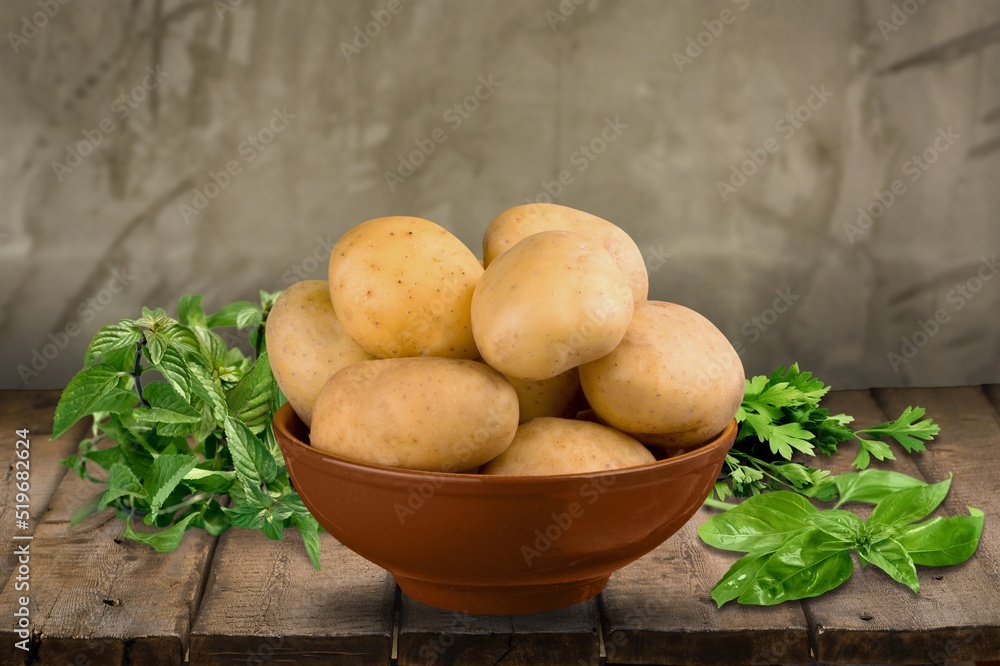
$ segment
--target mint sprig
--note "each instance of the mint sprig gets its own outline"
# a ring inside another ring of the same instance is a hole
[[[84,358],[84,368],[69,382],[59,401],[54,418],[53,439],[87,416],[94,418],[91,433],[63,463],[104,488],[73,515],[74,524],[111,505],[125,521],[123,536],[165,553],[177,549],[186,530],[199,527],[216,536],[232,526],[261,530],[270,539],[282,539],[285,527],[298,528],[313,566],[319,567],[319,526],[293,489],[270,424],[274,413],[284,400],[272,374],[267,357],[265,329],[268,314],[278,295],[261,291],[259,305],[244,301],[226,305],[210,316],[203,311],[200,296],[183,296],[178,305],[178,318],[171,318],[164,310],[143,308],[139,317],[101,328],[90,343]],[[235,336],[219,334],[225,329],[250,330],[249,341],[254,353],[247,357]],[[134,520],[141,520],[148,529],[136,530]]]

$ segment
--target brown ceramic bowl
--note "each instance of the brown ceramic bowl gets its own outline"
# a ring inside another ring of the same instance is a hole
[[[274,415],[274,429],[295,488],[318,522],[348,548],[390,571],[403,591],[418,601],[444,609],[476,613],[516,614],[551,610],[587,600],[601,592],[613,572],[655,548],[682,527],[699,508],[714,483],[737,432],[735,421],[712,441],[695,450],[645,466],[604,472],[553,476],[494,476],[413,471],[358,463],[325,454],[309,446],[307,429],[287,403]]]

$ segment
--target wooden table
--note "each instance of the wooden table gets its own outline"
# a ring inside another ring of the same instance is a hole
[[[124,665],[272,663],[291,664],[612,664],[927,663],[1000,660],[1000,390],[1000,386],[839,392],[826,399],[831,409],[856,415],[860,424],[873,424],[911,404],[924,405],[943,431],[928,453],[899,459],[892,468],[935,481],[955,473],[951,493],[939,513],[960,514],[970,504],[986,512],[986,526],[978,554],[964,565],[942,569],[919,568],[922,590],[917,597],[873,567],[859,569],[843,588],[814,600],[768,608],[728,606],[718,611],[708,593],[736,556],[703,546],[694,530],[708,516],[704,509],[680,533],[651,553],[616,574],[600,598],[564,610],[529,616],[478,616],[439,611],[401,596],[387,573],[323,535],[321,572],[312,570],[294,530],[281,543],[235,528],[216,539],[193,529],[174,553],[159,555],[143,545],[120,539],[123,524],[108,510],[74,526],[69,521],[74,510],[98,490],[57,463],[73,451],[85,431],[80,427],[53,442],[47,442],[57,392],[0,391],[0,449],[9,464],[0,495],[0,543],[8,555],[0,561],[0,663]],[[15,431],[24,427],[31,432],[30,528],[16,528]],[[18,649],[17,617],[23,596],[29,594],[30,652]],[[13,551],[30,543],[26,568]],[[847,452],[835,461],[843,472],[853,455]]]

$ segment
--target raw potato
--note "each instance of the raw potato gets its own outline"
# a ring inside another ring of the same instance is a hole
[[[547,380],[535,381],[522,380],[510,377],[507,378],[517,393],[520,413],[520,423],[536,418],[548,416],[553,417],[571,418],[576,413],[579,400],[582,396],[578,370],[574,368]]]
[[[386,466],[418,470],[456,472],[477,467],[503,452],[513,439],[518,423],[518,405],[515,391],[501,374],[483,364],[474,361],[427,357],[365,361],[346,367],[330,378],[314,404],[311,444],[318,449],[347,459]]]
[[[344,332],[331,303],[328,282],[324,280],[307,280],[296,283],[285,289],[272,308],[268,316],[266,332],[268,355],[272,371],[279,386],[297,414],[307,426],[311,424],[312,405],[326,381],[340,369],[352,363],[374,358],[359,346]]]
[[[589,213],[557,204],[533,203],[510,208],[496,217],[485,232],[483,245],[485,266],[528,236],[545,230],[564,230],[577,232],[602,245],[615,260],[628,279],[636,302],[647,299],[649,283],[644,257],[635,242],[625,231],[608,221]]]
[[[470,318],[470,304],[476,282],[484,271],[475,255],[447,230],[430,221],[414,217],[383,217],[362,223],[342,236],[332,249],[329,267],[330,292],[334,307],[345,330],[367,352],[380,358],[431,356],[472,359],[478,355],[472,333]]]
[[[638,441],[611,428],[595,423],[558,418],[540,417],[519,425],[513,441],[506,451],[483,467],[480,473],[499,475],[550,475],[586,473],[638,466],[655,462],[654,455]]]
[[[672,448],[685,448],[703,443],[720,433],[734,417],[742,401],[745,386],[744,371],[739,355],[721,332],[705,317],[683,306],[663,302],[648,301],[637,304],[631,324],[622,342],[613,352],[580,368],[581,383],[590,405],[603,421],[647,444]]]
[[[625,276],[605,249],[582,235],[567,231],[545,231],[528,237],[491,263],[476,286],[472,302],[472,323],[477,347],[487,363],[509,377],[533,381],[549,379],[572,368],[601,357],[613,350],[622,339],[632,317],[633,295]]]

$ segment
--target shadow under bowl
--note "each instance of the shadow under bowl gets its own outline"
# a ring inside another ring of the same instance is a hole
[[[640,467],[592,473],[551,476],[494,476],[405,470],[355,462],[330,455],[309,446],[308,430],[287,403],[277,411],[272,425],[296,490],[317,521],[346,547],[391,572],[400,588],[416,601],[448,610],[492,614],[515,614],[547,611],[588,600],[602,591],[612,573],[660,545],[683,526],[700,507],[715,481],[738,430],[735,421],[714,439],[687,453]]]

